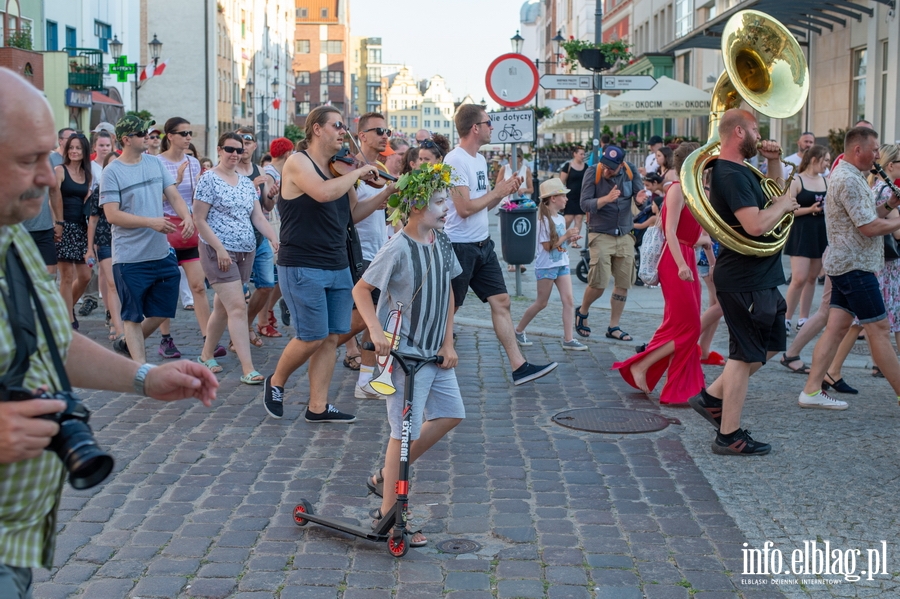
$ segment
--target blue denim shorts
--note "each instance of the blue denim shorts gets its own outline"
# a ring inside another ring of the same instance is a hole
[[[350,331],[351,313],[353,304],[352,293],[353,283],[349,268],[338,270],[326,270],[311,268],[278,266],[280,286],[283,297],[290,311],[297,338],[303,341],[314,341],[324,339],[330,334],[344,334]]]
[[[561,276],[570,275],[570,267],[566,265],[556,267],[535,269],[535,275],[537,280],[546,279],[554,280]]]
[[[830,277],[832,284],[832,293],[829,307],[840,309],[852,314],[863,324],[874,322],[887,318],[886,309],[876,275],[871,272],[856,270],[840,275]]]
[[[146,317],[175,318],[181,277],[175,254],[170,252],[164,259],[134,263],[119,263],[113,265],[113,273],[117,291],[121,304],[121,316],[124,321],[139,323]]]
[[[273,288],[276,281],[275,273],[274,254],[268,239],[263,239],[262,243],[257,247],[251,275],[251,280],[256,288]]]
[[[96,246],[96,257],[98,262],[106,259],[110,259],[112,256],[111,246]]]

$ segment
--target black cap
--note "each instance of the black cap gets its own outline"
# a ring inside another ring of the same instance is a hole
[[[662,137],[661,137],[657,135],[653,135],[649,140],[649,145],[661,144],[663,141]]]

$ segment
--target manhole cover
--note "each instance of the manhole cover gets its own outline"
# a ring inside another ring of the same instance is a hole
[[[481,549],[481,545],[473,541],[465,539],[451,539],[449,540],[441,541],[436,546],[438,550],[444,553],[457,554],[475,553]]]
[[[665,428],[670,424],[681,424],[677,418],[668,418],[659,414],[643,411],[620,408],[584,408],[570,410],[558,413],[552,419],[555,423],[568,428],[589,432],[610,433],[639,433],[659,431]]]

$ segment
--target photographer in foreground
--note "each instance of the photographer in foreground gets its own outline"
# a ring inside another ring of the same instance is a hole
[[[5,159],[0,162],[0,339],[0,598],[31,598],[33,566],[51,568],[56,530],[56,514],[67,469],[72,476],[72,484],[84,488],[98,484],[112,467],[112,458],[98,449],[89,430],[83,405],[70,394],[68,399],[29,399],[36,396],[67,397],[67,382],[76,387],[142,394],[165,401],[194,397],[208,407],[216,396],[217,381],[203,365],[184,361],[156,367],[137,364],[71,331],[69,315],[30,235],[20,223],[38,214],[44,193],[55,181],[48,157],[56,144],[53,118],[46,100],[35,87],[11,71],[0,67],[0,151]],[[81,478],[75,474],[78,468],[93,472]],[[66,464],[57,456],[67,451]]]

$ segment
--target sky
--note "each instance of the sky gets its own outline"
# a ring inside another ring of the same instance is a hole
[[[498,108],[488,95],[485,85],[485,77],[488,67],[495,58],[511,51],[510,39],[519,27],[519,11],[525,0],[389,0],[385,1],[365,0],[350,0],[350,36],[382,37],[383,63],[403,63],[411,68],[416,79],[427,79],[435,75],[442,75],[455,99],[462,99],[468,92],[477,101],[485,99],[490,110]]]

